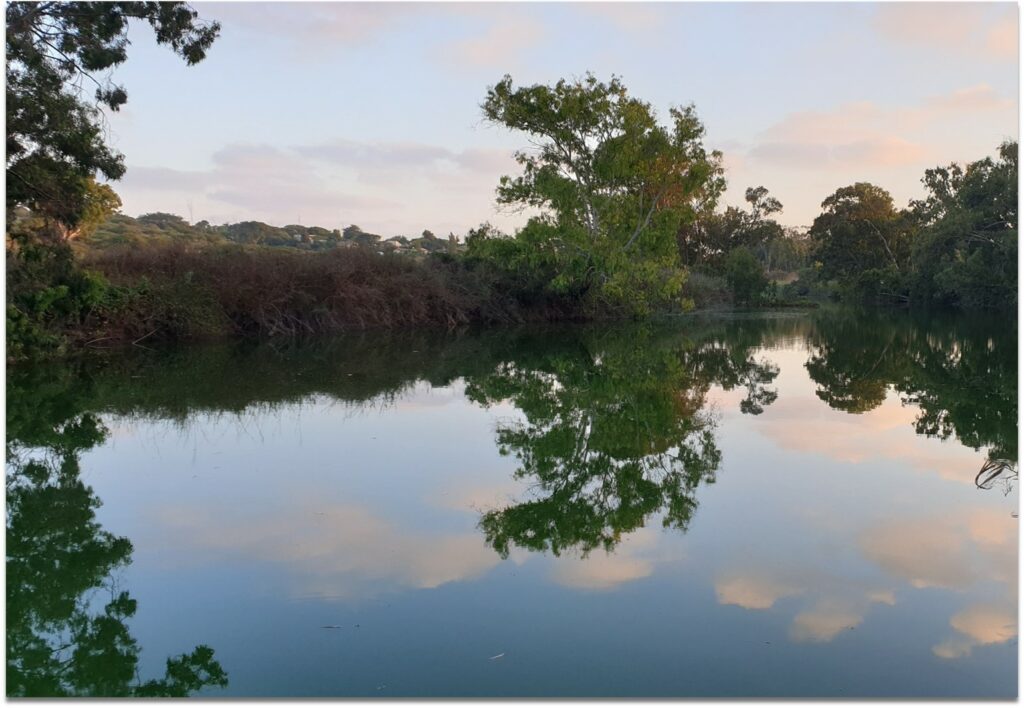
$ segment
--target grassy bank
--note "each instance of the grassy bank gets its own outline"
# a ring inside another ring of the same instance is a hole
[[[470,324],[490,324],[591,319],[599,314],[576,299],[544,292],[489,264],[441,254],[418,258],[355,247],[313,253],[260,247],[165,244],[88,250],[77,256],[59,249],[24,248],[7,251],[9,360],[58,354],[82,349],[162,342],[190,342],[242,337],[262,339],[330,334],[367,329],[452,328]]]

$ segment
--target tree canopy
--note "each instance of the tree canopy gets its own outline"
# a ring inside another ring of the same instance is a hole
[[[126,60],[129,45],[128,32],[132,20],[148,22],[160,44],[164,44],[191,65],[201,61],[218,35],[220,24],[201,22],[196,11],[185,2],[46,2],[11,2],[6,5],[6,34],[7,208],[21,204],[65,229],[73,229],[95,205],[93,178],[119,179],[125,171],[123,156],[106,143],[102,109],[117,111],[127,100],[126,88],[114,82],[109,71]]]
[[[532,148],[515,153],[523,174],[502,177],[497,191],[499,204],[541,210],[519,234],[539,258],[548,258],[558,264],[554,288],[585,291],[607,304],[623,306],[642,314],[653,304],[677,296],[682,283],[674,237],[683,222],[692,219],[702,206],[715,201],[724,188],[720,153],[707,151],[702,142],[704,130],[693,106],[670,109],[668,126],[660,124],[651,105],[630,95],[618,77],[603,83],[588,73],[583,79],[516,88],[508,75],[489,90],[482,107],[488,121],[528,134]]]

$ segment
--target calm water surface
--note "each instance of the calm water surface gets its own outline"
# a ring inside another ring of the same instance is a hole
[[[657,326],[559,327],[450,335],[366,336],[294,347],[202,347],[11,371],[7,395],[7,684],[9,694],[128,693],[223,696],[1016,696],[1017,687],[1017,352],[1015,322],[840,312],[690,319]]]

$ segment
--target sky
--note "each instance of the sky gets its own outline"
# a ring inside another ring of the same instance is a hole
[[[500,175],[516,173],[512,152],[529,146],[525,136],[485,122],[479,108],[487,89],[508,73],[517,84],[551,83],[592,72],[602,80],[617,74],[633,95],[650,102],[664,121],[671,107],[693,103],[706,128],[705,145],[723,151],[728,187],[722,206],[741,206],[746,187],[763,185],[783,203],[782,224],[807,227],[834,189],[863,180],[888,188],[898,207],[921,195],[924,169],[994,155],[1001,141],[1018,138],[1018,9],[1014,3],[460,3],[196,2],[201,18],[221,21],[223,31],[205,61],[191,68],[155,41],[147,26],[131,27],[129,59],[113,75],[128,90],[128,104],[107,119],[108,139],[126,157],[127,175],[115,185],[128,216],[162,210],[215,224],[248,220],[340,228],[352,224],[383,236],[463,233],[484,221],[512,231],[526,216],[495,205],[494,192]]]

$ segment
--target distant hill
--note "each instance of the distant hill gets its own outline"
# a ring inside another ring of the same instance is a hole
[[[248,245],[286,248],[309,251],[321,251],[341,247],[362,246],[374,248],[380,252],[396,252],[414,254],[445,252],[461,249],[462,245],[452,236],[442,240],[426,229],[419,237],[410,239],[402,235],[384,239],[379,235],[363,231],[359,226],[351,225],[342,230],[312,226],[290,225],[278,227],[257,221],[246,221],[232,224],[212,225],[205,221],[190,224],[180,216],[168,213],[156,212],[134,218],[121,214],[114,215],[80,242],[86,247],[100,249],[126,245],[143,246],[150,244],[189,243],[214,245],[231,243]]]

